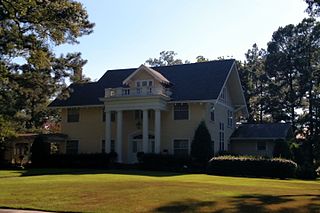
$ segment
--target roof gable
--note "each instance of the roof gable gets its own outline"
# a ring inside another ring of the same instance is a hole
[[[129,75],[123,82],[124,85],[128,85],[132,78],[138,74],[138,73],[142,72],[146,72],[153,77],[153,78],[161,83],[169,84],[170,83],[168,79],[167,79],[161,74],[153,69],[148,67],[144,65],[141,65],[138,69]]]

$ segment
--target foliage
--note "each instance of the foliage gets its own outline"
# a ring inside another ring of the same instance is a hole
[[[162,51],[161,53],[160,51],[160,56],[157,60],[157,58],[150,58],[145,62],[150,66],[165,66],[172,65],[183,64],[183,61],[181,59],[177,59],[173,58],[178,54],[173,51]]]
[[[50,143],[47,143],[44,139],[43,137],[39,136],[37,137],[36,137],[31,147],[31,154],[32,152],[31,159],[32,164],[34,167],[38,167],[45,166],[46,164],[46,160],[49,158],[50,154]]]
[[[306,11],[312,16],[320,16],[320,0],[305,0],[305,1],[308,5],[308,7]]]
[[[32,167],[35,168],[92,168],[107,168],[110,164],[110,159],[115,156],[111,156],[111,154],[103,153],[92,153],[88,154],[82,153],[84,154],[55,154],[49,155],[42,159],[40,162],[36,162],[32,161]]]
[[[292,157],[292,156],[288,142],[280,139],[279,140],[275,140],[275,143],[273,151],[273,157],[276,158],[280,158],[291,159]]]
[[[142,169],[146,170],[163,171],[171,171],[180,172],[187,171],[190,166],[192,165],[192,161],[190,157],[186,156],[178,156],[166,154],[161,154],[143,153],[145,154],[139,156],[140,160],[139,162]]]
[[[196,130],[194,136],[191,146],[191,157],[197,162],[201,163],[206,164],[208,161],[213,155],[213,150],[211,136],[208,130],[204,121],[201,121]]]
[[[52,112],[46,108],[50,99],[62,92],[62,97],[67,96],[65,78],[72,77],[72,80],[78,80],[82,67],[86,61],[81,59],[81,53],[69,53],[66,55],[56,56],[53,51],[53,47],[65,44],[74,44],[78,43],[77,38],[92,33],[93,24],[89,22],[87,13],[81,3],[70,0],[31,0],[27,1],[21,0],[12,1],[6,0],[0,0],[0,111],[0,115],[6,115],[10,122],[14,121],[19,123],[20,129],[15,129],[15,131],[29,131],[35,129],[41,129],[47,118]]]
[[[196,62],[208,62],[209,60],[210,59],[203,57],[205,56],[200,55],[196,57]]]
[[[215,157],[210,160],[208,164],[208,168],[207,170],[208,174],[231,175],[249,176],[262,177],[266,177],[289,178],[294,177],[297,168],[297,164],[291,160],[287,160],[278,158],[269,159],[248,157],[221,156],[219,157]]]

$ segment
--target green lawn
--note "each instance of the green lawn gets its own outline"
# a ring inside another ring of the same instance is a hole
[[[217,176],[211,176],[199,174],[181,174],[158,172],[141,172],[137,171],[127,172],[123,171],[73,170],[20,170],[15,171],[0,171],[0,207],[47,210],[53,211],[90,212],[215,212],[219,213],[228,212],[320,212],[320,181],[280,180],[270,179],[241,178]]]

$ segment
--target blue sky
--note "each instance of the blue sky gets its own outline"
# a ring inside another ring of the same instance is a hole
[[[299,23],[307,15],[304,11],[307,4],[302,0],[227,0],[222,1],[214,0],[108,0],[81,0],[88,12],[90,21],[96,24],[94,31],[91,35],[80,38],[80,45],[64,45],[55,49],[57,54],[78,51],[82,52],[82,56],[89,61],[84,68],[84,74],[94,80],[99,79],[106,70],[124,68],[137,67],[151,57],[159,57],[159,53],[163,50],[172,50],[178,53],[177,58],[194,62],[198,54],[210,59],[215,59],[220,56],[231,56],[239,60],[244,60],[244,53],[256,42],[259,47],[266,48],[267,42],[271,40],[272,33],[280,26]]]

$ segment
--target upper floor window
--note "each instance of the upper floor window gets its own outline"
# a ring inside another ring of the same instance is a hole
[[[153,86],[153,80],[137,80],[136,83],[136,87],[149,87]]]
[[[214,121],[215,119],[215,108],[213,104],[210,108],[210,117],[211,121]]]
[[[233,112],[229,110],[227,110],[227,123],[228,127],[232,128],[233,126]]]
[[[226,96],[227,92],[226,91],[226,87],[224,87],[221,94],[220,98],[224,103],[226,100]]]
[[[186,103],[176,103],[178,104],[174,104],[174,120],[188,120],[189,118],[189,105]]]
[[[79,116],[80,112],[79,114],[79,109],[78,109],[72,108],[74,109],[68,109],[67,112],[67,122],[79,122]]]

